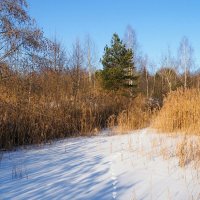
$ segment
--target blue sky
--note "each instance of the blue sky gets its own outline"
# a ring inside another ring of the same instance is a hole
[[[195,58],[198,64],[200,64],[200,0],[28,0],[30,15],[35,18],[40,27],[42,27],[45,35],[51,38],[55,36],[68,48],[70,47],[77,37],[83,40],[88,33],[91,36],[95,42],[100,56],[102,55],[104,46],[109,43],[114,32],[118,33],[122,38],[127,25],[131,25],[136,32],[142,51],[148,55],[148,57],[158,64],[162,54],[167,52],[168,45],[175,56],[181,39],[184,35],[188,37],[195,51]]]

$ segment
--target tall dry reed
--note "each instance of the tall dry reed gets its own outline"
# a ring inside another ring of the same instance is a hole
[[[182,89],[178,89],[177,91],[174,91],[168,94],[168,95],[164,101],[164,104],[161,110],[158,114],[153,123],[153,127],[162,131],[170,132],[174,132],[179,131],[184,132],[188,134],[200,134],[200,94],[199,90],[195,89],[187,89],[186,91]]]
[[[126,109],[121,112],[117,117],[117,130],[120,132],[124,132],[137,129],[143,128],[149,126],[150,122],[154,112],[154,110],[151,110],[149,106],[148,105],[146,98],[140,95],[134,99],[127,105]]]
[[[69,73],[63,72],[49,71],[44,73],[32,74],[30,76],[14,75],[5,81],[0,81],[0,149],[7,149],[21,145],[46,142],[56,138],[60,138],[72,136],[85,135],[90,135],[107,126],[107,122],[110,116],[116,115],[124,109],[129,99],[127,98],[103,91],[96,82],[95,85],[89,81],[87,72],[82,71],[79,87],[73,89],[73,81]]]

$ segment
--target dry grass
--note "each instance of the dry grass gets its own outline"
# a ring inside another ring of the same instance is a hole
[[[183,167],[192,162],[195,169],[198,168],[200,168],[200,138],[191,138],[190,136],[186,137],[186,135],[181,141],[177,143],[176,148],[176,154],[174,154],[178,157],[179,161],[179,166]]]
[[[172,153],[174,155],[178,158],[179,162],[179,166],[183,167],[192,162],[195,168],[199,168],[200,166],[200,107],[200,94],[199,90],[195,89],[188,89],[185,91],[182,89],[178,89],[178,90],[170,93],[166,98],[163,106],[161,110],[157,115],[154,120],[152,126],[157,129],[161,132],[168,132],[170,136],[178,136],[177,132],[178,134],[185,134],[179,137],[183,138],[175,144],[175,148]]]
[[[200,133],[200,93],[198,90],[194,89],[189,89],[185,91],[182,88],[178,90],[170,93],[165,100],[164,103],[163,107],[155,119],[153,125],[153,127],[161,131],[170,132],[183,132],[189,134],[195,134],[199,135]]]
[[[148,106],[146,100],[143,96],[139,95],[139,96],[132,100],[129,104],[126,109],[121,112],[117,117],[117,130],[120,132],[124,132],[137,129],[143,128],[149,126],[151,119],[155,111],[152,111]]]
[[[88,74],[83,71],[81,75],[80,84],[77,88],[73,88],[73,81],[69,73],[63,72],[46,71],[48,72],[33,74],[29,76],[14,75],[5,81],[0,81],[0,149],[8,149],[20,145],[46,142],[53,139],[73,136],[97,134],[97,131],[107,126],[107,123],[112,116],[116,115],[123,110],[129,99],[125,97],[121,97],[111,93],[107,93],[99,88],[97,82],[94,84],[88,80]]]

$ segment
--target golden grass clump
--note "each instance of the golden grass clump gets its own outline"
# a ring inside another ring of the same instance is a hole
[[[155,119],[152,126],[157,129],[161,131],[172,132],[183,132],[189,134],[195,134],[200,135],[200,94],[199,90],[195,89],[189,89],[185,90],[181,89],[176,90],[178,91],[174,91],[170,93],[169,94],[164,101],[164,104],[161,110],[155,118]]]
[[[193,138],[186,138],[186,135],[176,146],[176,150],[175,154],[178,158],[180,167],[184,167],[185,166],[191,162],[193,162],[193,166],[196,168],[199,168],[200,166],[200,142],[199,138],[191,139]]]
[[[124,132],[137,129],[143,128],[149,126],[151,119],[152,115],[152,111],[148,108],[146,100],[143,96],[140,95],[138,96],[130,102],[125,111],[124,109],[117,117],[117,130],[120,132]]]

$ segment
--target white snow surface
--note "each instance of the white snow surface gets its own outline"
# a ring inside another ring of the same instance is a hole
[[[42,146],[30,146],[25,149],[19,149],[16,151],[3,153],[0,163],[0,200],[31,200],[52,200],[56,199],[61,200],[111,200],[115,199],[124,200],[200,200],[200,174],[198,170],[192,168],[190,164],[183,168],[179,167],[178,160],[173,154],[168,151],[169,159],[165,159],[165,154],[161,155],[160,152],[164,151],[166,146],[161,145],[161,141],[171,149],[175,148],[174,144],[177,138],[171,138],[166,135],[160,134],[155,134],[153,130],[147,129],[135,131],[125,135],[112,135],[104,133],[98,136],[73,138],[58,141]]]

